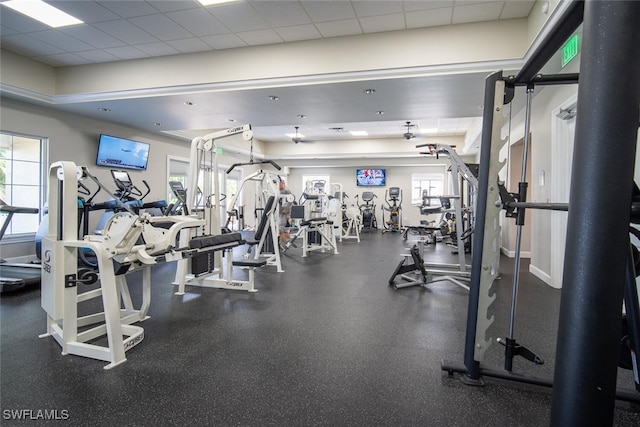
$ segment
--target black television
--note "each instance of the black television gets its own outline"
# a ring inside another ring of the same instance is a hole
[[[386,169],[356,169],[356,180],[357,186],[386,186]]]
[[[117,167],[138,170],[146,170],[147,168],[149,149],[149,144],[128,139],[101,134],[99,140],[96,164],[100,166]]]

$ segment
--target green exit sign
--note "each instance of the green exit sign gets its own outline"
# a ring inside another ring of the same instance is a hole
[[[563,45],[562,50],[562,67],[564,67],[577,55],[579,50],[578,43],[578,35],[574,34],[573,36],[569,38],[567,42]]]

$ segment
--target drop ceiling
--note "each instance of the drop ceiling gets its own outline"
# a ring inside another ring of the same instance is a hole
[[[86,24],[54,30],[4,7],[0,9],[0,40],[2,48],[54,67],[62,67],[273,44],[436,26],[527,17],[535,1],[476,1],[472,0],[416,1],[277,1],[245,0],[226,5],[204,8],[194,0],[175,1],[47,1],[53,5],[83,20]],[[400,138],[406,131],[406,122],[411,121],[413,132],[419,135],[427,129],[432,136],[449,135],[463,136],[481,114],[483,82],[487,73],[483,70],[474,72],[328,83],[296,85],[217,92],[213,98],[210,93],[169,94],[152,97],[131,97],[126,99],[76,100],[72,103],[55,103],[56,108],[153,132],[166,132],[188,138],[209,129],[229,127],[235,124],[251,123],[257,138],[264,141],[286,141],[297,125],[305,138],[315,141],[351,140],[350,130],[365,130],[370,138]],[[365,94],[366,89],[375,89],[375,94]],[[337,132],[330,128],[343,128],[346,132]]]

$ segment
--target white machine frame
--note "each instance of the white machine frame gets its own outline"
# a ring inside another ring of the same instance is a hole
[[[253,261],[245,260],[233,261],[233,250],[228,248],[214,253],[214,269],[209,273],[198,276],[193,274],[190,259],[179,260],[173,284],[178,286],[177,295],[184,295],[186,285],[204,287],[239,290],[255,292],[254,281],[254,269],[264,265],[276,265],[278,273],[283,271],[281,263],[277,240],[278,236],[278,224],[274,214],[278,203],[274,203],[273,211],[269,213],[269,225],[275,249],[273,254],[268,254],[266,262],[261,262],[260,257],[265,255],[263,251],[265,241],[266,231],[257,246]],[[186,196],[187,206],[190,210],[194,208],[195,198],[199,174],[202,170],[205,175],[204,182],[208,184],[211,180],[211,173],[213,180],[213,191],[217,192],[219,188],[218,161],[216,140],[240,134],[245,141],[252,141],[253,135],[250,124],[211,133],[201,137],[197,137],[192,140],[190,155],[190,169],[188,179]],[[277,199],[279,192],[277,181],[277,175],[260,170],[244,178],[234,198],[228,205],[234,206],[244,184],[248,182],[258,182],[259,186],[258,192],[264,204],[268,195],[274,195]],[[200,235],[221,235],[220,211],[218,206],[204,208],[205,228],[181,234],[180,246],[185,246],[191,239]],[[245,267],[249,269],[249,277],[247,281],[234,279],[234,266]],[[211,167],[203,169],[203,161],[209,155]],[[211,193],[211,189],[205,189],[205,193]],[[223,267],[223,256],[227,259]]]
[[[115,215],[108,221],[102,235],[89,235],[78,241],[77,234],[78,209],[77,204],[77,186],[78,178],[89,171],[78,167],[71,161],[54,162],[49,168],[49,234],[43,237],[42,248],[43,258],[41,304],[47,315],[46,333],[39,337],[51,336],[61,345],[63,354],[72,354],[109,362],[104,369],[109,369],[126,361],[125,352],[140,343],[144,338],[144,328],[132,324],[146,319],[150,301],[150,267],[160,261],[171,261],[192,255],[190,251],[175,250],[173,246],[179,233],[184,229],[202,226],[204,221],[191,217],[157,217],[165,222],[169,218],[173,223],[169,229],[153,227],[154,219],[147,214],[137,215],[130,212],[122,212]],[[96,255],[99,269],[99,288],[84,292],[78,290],[78,256],[76,251],[80,248],[91,248]],[[143,274],[141,307],[136,309],[133,305],[124,273],[141,269]],[[78,304],[101,296],[103,311],[78,317]],[[101,336],[107,336],[107,345],[88,343]],[[145,243],[137,244],[140,236]]]
[[[468,218],[473,218],[478,183],[477,179],[452,146],[444,144],[425,144],[417,147],[429,146],[432,153],[448,155],[450,162],[450,170],[452,178],[453,195],[443,195],[438,197],[451,199],[454,206],[452,210],[440,210],[435,213],[444,212],[454,212],[456,216],[455,224],[456,228],[458,264],[433,263],[423,262],[427,270],[427,279],[426,283],[408,275],[402,275],[406,282],[394,286],[398,288],[420,285],[442,280],[447,280],[467,290],[471,275],[471,266],[466,263],[463,235],[463,215],[460,182],[458,178],[460,175],[468,184],[470,206],[465,207]],[[421,256],[424,260],[424,246],[427,242],[424,238],[418,238],[414,241],[418,246]],[[407,258],[411,255],[403,254]]]

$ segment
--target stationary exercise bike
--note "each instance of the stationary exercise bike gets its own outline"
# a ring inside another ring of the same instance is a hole
[[[401,216],[402,204],[402,190],[398,187],[390,187],[388,191],[385,191],[385,200],[388,206],[382,206],[382,219],[384,228],[382,232],[400,232],[402,228],[402,220]],[[389,212],[389,219],[385,221],[385,216],[384,214],[385,210]]]
[[[362,200],[366,203],[358,205],[361,213],[362,221],[362,230],[368,232],[373,229],[377,229],[377,223],[375,210],[377,206],[373,203],[373,199],[377,197],[373,192],[367,191],[362,193]]]

